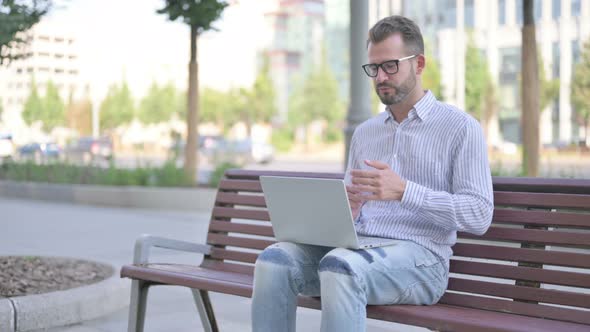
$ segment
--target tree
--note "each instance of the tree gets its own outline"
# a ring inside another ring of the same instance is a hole
[[[185,153],[184,170],[187,178],[194,182],[197,171],[198,159],[197,149],[198,129],[198,75],[197,52],[197,43],[199,35],[208,30],[212,29],[212,23],[220,17],[227,3],[216,0],[201,0],[197,2],[193,0],[165,0],[165,6],[156,12],[160,14],[167,14],[171,21],[181,20],[190,27],[190,53],[189,72],[188,95],[187,130],[187,143],[185,147]]]
[[[168,83],[165,87],[160,87],[154,82],[153,82],[146,96],[141,100],[138,113],[138,119],[145,124],[153,124],[165,122],[171,119],[173,114],[178,112],[180,99],[179,99],[177,90],[172,83]]]
[[[430,50],[430,48],[427,43],[426,47],[426,57],[427,61],[426,66],[422,74],[422,79],[423,87],[430,90],[439,100],[443,99],[442,91],[441,76],[440,67],[438,61]]]
[[[523,174],[527,176],[538,176],[539,152],[539,98],[540,94],[538,70],[538,64],[534,17],[534,0],[523,0],[523,20],[524,24],[522,30],[522,82],[521,80],[522,107],[521,124],[523,141],[522,158]]]
[[[490,90],[491,82],[491,75],[490,75],[487,62],[481,54],[479,49],[476,46],[472,35],[470,37],[466,48],[465,81],[470,83],[465,85],[465,103],[466,111],[483,123],[484,114],[484,110],[486,103],[486,97]]]
[[[314,68],[302,84],[294,93],[290,99],[289,104],[289,122],[299,126],[307,127],[312,122],[316,120],[325,120],[328,125],[327,136],[332,139],[337,139],[341,133],[345,118],[345,109],[344,104],[340,98],[338,91],[338,84],[330,68],[324,60],[321,65]]]
[[[21,51],[23,47],[28,43],[28,38],[22,34],[28,30],[40,20],[51,8],[52,2],[48,0],[22,1],[21,0],[1,0],[0,5],[0,65],[25,57],[27,54]]]
[[[552,79],[550,80],[546,78],[546,73],[544,69],[544,64],[543,57],[539,55],[538,60],[538,65],[539,69],[538,69],[540,89],[540,110],[541,112],[546,109],[550,102],[554,101],[559,95],[560,85],[559,79]]]
[[[228,92],[224,92],[209,88],[204,88],[201,94],[200,102],[201,116],[201,120],[204,122],[210,122],[214,123],[225,131],[234,124],[235,124],[239,115],[238,112],[243,111],[243,101],[241,104],[240,100],[235,97],[241,92],[232,90]],[[238,102],[242,105],[237,105]]]
[[[50,132],[55,128],[61,126],[65,126],[66,122],[65,113],[65,105],[59,94],[59,92],[57,88],[53,82],[49,81],[47,84],[45,97],[43,98],[42,103],[43,115],[42,120],[43,126],[43,130]]]
[[[100,105],[99,122],[101,130],[105,131],[113,130],[117,127],[131,122],[135,115],[134,101],[130,91],[126,82],[123,82],[121,86],[113,85],[109,89],[107,95]]]
[[[571,98],[574,109],[578,119],[585,129],[584,143],[588,143],[588,136],[590,128],[590,39],[584,45],[584,49],[581,55],[581,60],[575,67],[572,83]]]
[[[251,126],[257,122],[270,122],[277,112],[276,103],[276,93],[270,75],[270,67],[268,58],[266,56],[263,61],[263,65],[256,78],[252,88],[248,90],[243,91],[246,103],[241,114],[242,118],[247,126],[249,135],[251,136]]]
[[[37,87],[35,79],[32,79],[31,84],[31,89],[30,93],[25,102],[21,116],[27,125],[30,126],[36,121],[42,121],[43,115],[43,110],[42,101],[39,96]]]

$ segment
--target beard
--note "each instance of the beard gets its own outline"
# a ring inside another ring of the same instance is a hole
[[[392,83],[382,83],[375,85],[375,89],[377,94],[381,101],[385,105],[392,105],[397,104],[401,102],[412,92],[416,85],[416,79],[414,70],[412,65],[411,71],[407,79],[397,86]],[[387,87],[391,88],[395,92],[385,93],[380,93],[378,89],[381,87]]]

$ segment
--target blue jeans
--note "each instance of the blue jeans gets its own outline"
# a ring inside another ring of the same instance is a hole
[[[321,296],[322,314],[321,331],[356,332],[365,331],[366,305],[402,304],[427,305],[436,303],[444,293],[448,280],[448,269],[443,260],[422,246],[409,241],[403,241],[396,245],[362,250],[356,250],[290,243],[284,242],[271,245],[262,252],[256,261],[254,277],[254,288],[252,302],[252,332],[296,332],[296,321],[297,295]]]

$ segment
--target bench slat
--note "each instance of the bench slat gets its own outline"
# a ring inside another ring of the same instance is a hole
[[[543,211],[525,210],[519,210],[496,208],[493,215],[493,223],[528,224],[551,226],[576,227],[585,228],[590,228],[590,214]]]
[[[491,226],[483,236],[479,236],[462,232],[458,233],[458,237],[462,238],[475,239],[504,240],[520,242],[570,246],[578,246],[588,248],[590,248],[590,233],[579,233],[559,231],[555,231],[532,229],[497,227]]]
[[[207,240],[208,244],[247,248],[252,249],[257,249],[261,250],[275,243],[277,241],[271,241],[267,240],[250,238],[230,236],[224,235],[223,234],[209,233]]]
[[[209,256],[214,259],[236,261],[245,263],[249,263],[253,264],[257,260],[258,254],[247,252],[231,250],[213,247]]]
[[[586,308],[590,308],[590,294],[585,294],[556,290],[521,286],[490,282],[467,279],[455,278],[451,277],[449,281],[448,289],[456,291],[501,297],[512,299],[525,300],[564,305]]]
[[[559,208],[574,208],[587,209],[590,205],[590,195],[570,194],[542,193],[516,192],[494,192],[494,201],[495,205],[519,206],[534,207]]]
[[[272,176],[285,176],[298,177],[319,178],[344,179],[344,173],[328,173],[308,172],[286,171],[255,170],[231,169],[226,171],[224,175],[228,178],[237,179],[258,180],[261,175]]]
[[[454,273],[500,278],[514,280],[526,280],[558,285],[575,287],[590,288],[590,274],[574,272],[533,268],[510,265],[495,264],[470,261],[464,261],[455,259],[451,259],[450,271]]]
[[[222,179],[219,184],[219,190],[234,191],[258,192],[262,192],[261,186],[259,181],[249,180],[236,180]]]
[[[552,250],[545,250],[521,248],[507,247],[488,245],[462,243],[458,243],[453,246],[453,251],[455,256],[492,259],[519,262],[537,263],[580,268],[590,268],[590,254],[563,252]]]
[[[590,315],[588,311],[571,309],[546,305],[541,305],[515,301],[497,299],[486,297],[446,292],[438,303],[454,305],[464,307],[476,308],[495,311],[510,313],[535,317],[540,317],[585,324],[590,324]]]
[[[268,226],[258,225],[242,224],[233,222],[214,220],[212,220],[209,227],[210,231],[214,231],[229,232],[263,236],[274,237],[273,229],[269,224]]]
[[[216,206],[219,203],[224,204],[241,205],[257,207],[266,207],[266,204],[264,196],[256,195],[248,195],[232,193],[224,192],[218,192],[216,198]]]
[[[264,221],[270,221],[270,217],[268,211],[262,210],[252,210],[240,209],[228,207],[214,207],[212,213],[213,218],[229,218],[250,219]]]

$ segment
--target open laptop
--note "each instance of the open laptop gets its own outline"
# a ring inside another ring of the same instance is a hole
[[[397,244],[400,241],[384,238],[358,236],[355,229],[344,180],[338,179],[326,179],[271,176],[261,176],[260,179],[276,240],[333,247],[340,247],[354,249],[360,249]]]

